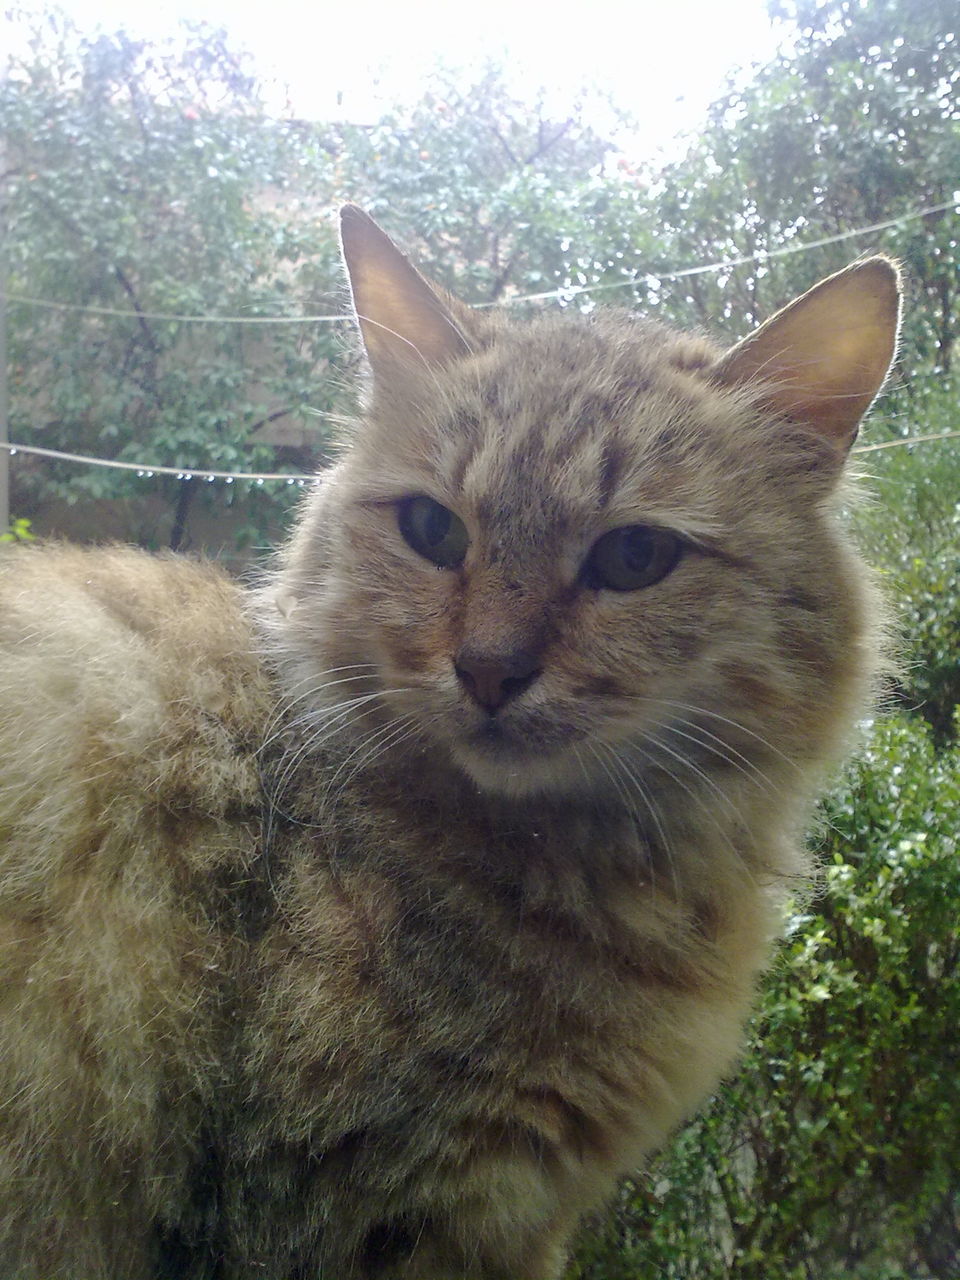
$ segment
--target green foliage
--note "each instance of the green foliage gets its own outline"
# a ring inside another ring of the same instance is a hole
[[[664,261],[701,262],[777,251],[889,220],[909,211],[955,201],[960,187],[960,41],[954,0],[773,0],[771,11],[795,24],[781,55],[719,99],[685,157],[659,174],[658,220]],[[960,307],[960,258],[955,210],[942,210],[918,221],[825,246],[819,252],[778,257],[710,276],[694,276],[670,303],[670,314],[683,322],[715,323],[722,317],[735,331],[744,319],[757,321],[819,278],[867,249],[881,249],[905,260],[912,289],[904,347],[905,366],[950,369]]]
[[[27,542],[35,540],[35,536],[31,530],[31,520],[24,518],[14,518],[10,520],[8,529],[0,534],[0,543]]]
[[[826,802],[819,851],[824,866],[823,889],[815,901],[793,917],[787,941],[768,983],[740,1076],[724,1088],[649,1174],[627,1187],[607,1232],[588,1242],[571,1276],[586,1280],[653,1276],[687,1280],[875,1280],[879,1277],[955,1277],[960,1263],[960,1041],[960,944],[956,906],[960,898],[957,815],[960,810],[960,754],[935,750],[923,723],[903,715],[872,725],[864,750]]]
[[[155,47],[119,34],[86,39],[57,16],[35,22],[31,54],[12,63],[0,85],[0,133],[5,138],[8,289],[11,295],[10,362],[11,432],[19,441],[112,459],[218,470],[275,470],[312,462],[323,447],[323,435],[308,409],[330,407],[330,382],[318,376],[336,355],[330,326],[177,323],[162,315],[270,316],[310,306],[329,311],[337,248],[331,223],[275,207],[298,169],[303,143],[295,130],[264,119],[253,83],[217,33],[199,28],[178,48]],[[20,462],[17,473],[27,494],[71,502],[143,492],[144,481],[119,471]],[[257,430],[280,418],[301,426],[304,441],[284,457],[257,441]],[[262,515],[263,498],[238,488],[220,496]],[[168,480],[156,481],[183,513],[192,492]],[[20,296],[62,303],[62,307],[17,303]]]
[[[872,489],[876,495],[856,513],[859,538],[869,559],[880,570],[888,598],[895,603],[901,643],[901,673],[894,689],[903,706],[921,713],[933,730],[935,742],[942,745],[956,738],[955,710],[960,702],[960,439],[947,439],[876,452],[870,465]],[[926,386],[926,393],[905,404],[905,415],[919,419],[928,434],[960,430],[960,416],[952,387]],[[882,418],[877,425],[877,434],[884,434]]]
[[[826,0],[774,0],[772,8],[795,23],[799,33],[789,59],[795,79],[803,83],[812,125],[819,194],[837,220],[860,217],[865,222],[881,221],[911,208],[936,206],[957,198],[960,182],[960,35],[953,0]],[[960,269],[955,210],[945,210],[896,230],[881,241],[887,249],[903,259],[916,292],[907,313],[907,343],[918,356],[945,372],[951,368],[960,299]],[[801,182],[806,174],[793,170]]]
[[[471,302],[488,303],[513,295],[545,292],[631,277],[642,245],[653,240],[654,228],[644,189],[626,174],[608,139],[587,123],[587,106],[605,105],[596,91],[573,105],[566,119],[553,119],[542,98],[523,102],[508,88],[502,69],[492,66],[466,85],[457,73],[439,68],[422,98],[411,108],[388,112],[372,129],[350,128],[342,135],[343,156],[339,174],[342,196],[361,203],[409,248],[425,271]]]

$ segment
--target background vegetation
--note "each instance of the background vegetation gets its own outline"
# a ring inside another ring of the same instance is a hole
[[[112,531],[150,545],[263,544],[275,536],[290,506],[290,485],[202,483],[203,470],[307,472],[325,458],[335,416],[349,410],[353,349],[345,339],[332,210],[345,197],[367,206],[431,273],[471,301],[589,308],[608,300],[737,337],[790,297],[861,252],[883,249],[905,261],[910,285],[905,338],[893,387],[871,420],[860,460],[877,496],[852,515],[865,549],[899,604],[905,657],[884,717],[864,727],[864,748],[827,798],[815,839],[825,872],[819,894],[796,912],[755,1022],[743,1068],[652,1168],[626,1183],[614,1212],[588,1235],[569,1275],[577,1280],[956,1280],[960,1273],[960,745],[960,443],[954,371],[960,302],[960,51],[955,4],[946,0],[772,0],[791,33],[781,57],[730,88],[681,157],[659,166],[638,164],[597,131],[587,99],[564,120],[513,94],[496,66],[474,82],[441,70],[419,102],[365,127],[269,119],[243,62],[215,31],[197,28],[176,48],[150,47],[125,36],[86,38],[56,14],[33,19],[33,46],[0,83],[0,174],[9,298],[11,439],[148,467],[167,463],[193,479],[139,475],[20,456],[14,460],[15,537],[58,529],[93,538]]]

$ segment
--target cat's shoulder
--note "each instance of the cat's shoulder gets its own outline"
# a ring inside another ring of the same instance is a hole
[[[92,790],[141,795],[145,803],[165,805],[177,794],[188,806],[215,807],[217,783],[238,753],[255,751],[268,706],[268,692],[244,609],[242,589],[215,565],[119,547],[84,549],[66,545],[3,548],[0,561],[0,817],[15,821],[30,809],[39,816],[44,802],[72,787],[92,800]]]
[[[0,555],[0,643],[6,654],[29,666],[41,687],[58,667],[72,667],[77,677],[106,675],[121,683],[125,675],[148,672],[156,685],[183,692],[198,679],[229,678],[238,662],[245,666],[252,654],[250,630],[244,614],[242,589],[215,564],[174,556],[155,555],[130,547],[83,548],[64,544],[6,547]]]

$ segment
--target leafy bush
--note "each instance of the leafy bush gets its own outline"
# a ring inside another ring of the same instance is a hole
[[[35,537],[31,530],[31,523],[30,519],[14,517],[10,521],[7,530],[0,534],[0,543],[33,541]]]
[[[877,498],[858,512],[857,525],[864,551],[884,576],[889,597],[896,605],[905,645],[902,657],[903,671],[895,692],[905,707],[919,711],[931,725],[936,743],[944,744],[955,736],[954,708],[960,703],[960,439],[947,439],[877,452],[871,461],[872,483]],[[960,413],[952,385],[938,383],[906,401],[901,414],[888,420],[886,434],[904,425],[928,435],[960,430]]]
[[[824,864],[823,892],[807,910],[794,916],[779,962],[769,978],[740,1077],[725,1087],[648,1174],[625,1188],[611,1224],[587,1242],[571,1275],[583,1280],[623,1280],[654,1276],[679,1280],[900,1280],[923,1277],[952,1280],[960,1273],[960,1037],[960,972],[958,820],[960,809],[960,751],[936,752],[925,724],[902,714],[871,726],[866,748],[825,802],[819,850]]]

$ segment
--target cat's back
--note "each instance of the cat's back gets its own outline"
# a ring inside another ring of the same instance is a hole
[[[230,916],[231,886],[244,877],[256,856],[259,808],[256,751],[262,734],[267,696],[236,586],[214,567],[118,549],[10,548],[0,555],[0,1035],[5,1047],[0,1069],[0,1185],[11,1175],[20,1189],[17,1196],[0,1195],[0,1270],[6,1276],[61,1273],[65,1247],[89,1274],[138,1274],[151,1260],[130,1256],[143,1246],[143,1220],[176,1222],[183,1193],[204,1148],[203,1117],[218,1078],[217,1024],[227,1012],[238,925]],[[92,1231],[92,1205],[117,1203],[115,1232]],[[41,1242],[31,1226],[39,1220],[53,1224]]]
[[[213,565],[153,556],[128,548],[86,549],[54,546],[7,549],[0,558],[0,750],[4,773],[0,799],[0,821],[9,839],[11,822],[54,826],[98,794],[135,796],[152,804],[222,809],[225,759],[261,731],[266,694],[236,585]],[[63,809],[58,820],[53,797]]]

